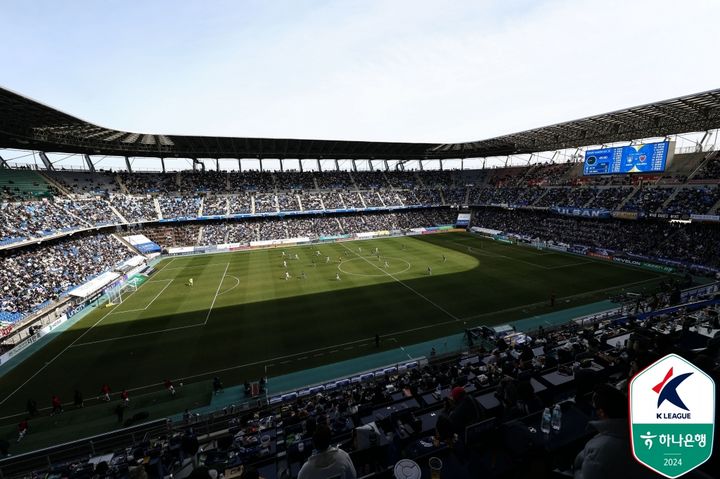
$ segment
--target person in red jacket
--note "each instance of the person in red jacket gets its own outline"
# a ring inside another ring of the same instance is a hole
[[[102,400],[108,402],[110,401],[110,394],[111,390],[108,384],[103,384],[100,391]]]
[[[59,414],[63,412],[62,405],[60,398],[56,395],[53,395],[51,401],[52,406],[52,410],[51,415]]]
[[[127,406],[129,403],[129,394],[127,390],[123,389],[123,390],[120,395],[121,400],[124,406]]]

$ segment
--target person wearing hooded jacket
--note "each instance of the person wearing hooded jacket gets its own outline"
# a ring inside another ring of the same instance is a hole
[[[348,453],[337,447],[330,447],[331,432],[328,426],[324,425],[318,425],[313,437],[313,441],[314,451],[302,467],[298,475],[298,479],[356,479],[357,475],[351,459]]]
[[[574,470],[574,479],[597,479],[626,477],[636,479],[656,478],[660,477],[634,459],[632,455],[629,431],[627,398],[622,392],[607,384],[603,384],[596,387],[592,400],[592,403],[597,415],[597,420],[590,421],[589,425],[599,432],[587,442],[584,448],[575,459]]]

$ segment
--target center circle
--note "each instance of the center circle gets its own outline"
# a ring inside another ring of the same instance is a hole
[[[400,258],[392,257],[382,257],[379,262],[376,257],[356,257],[344,261],[337,266],[338,270],[344,274],[368,277],[381,277],[389,275],[395,275],[403,273],[407,271],[411,268],[411,263]],[[345,266],[349,263],[360,262],[365,266],[359,271],[351,271],[356,265]],[[397,269],[398,265],[404,265],[404,269]],[[389,265],[388,269],[384,267],[386,261]]]

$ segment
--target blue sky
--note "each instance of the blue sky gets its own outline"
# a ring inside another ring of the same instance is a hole
[[[476,1],[309,1],[36,1],[4,0],[2,6],[3,40],[0,44],[0,56],[3,60],[2,86],[97,124],[116,129],[152,133],[445,142],[474,140],[718,87],[720,64],[715,51],[720,2],[709,0],[672,0]]]

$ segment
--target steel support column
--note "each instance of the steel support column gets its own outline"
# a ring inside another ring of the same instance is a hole
[[[94,172],[95,172],[95,166],[92,161],[89,155],[87,154],[84,155],[84,159],[88,167],[89,171]]]
[[[45,152],[39,152],[39,155],[47,171],[48,170],[55,170],[54,166],[47,156]]]

